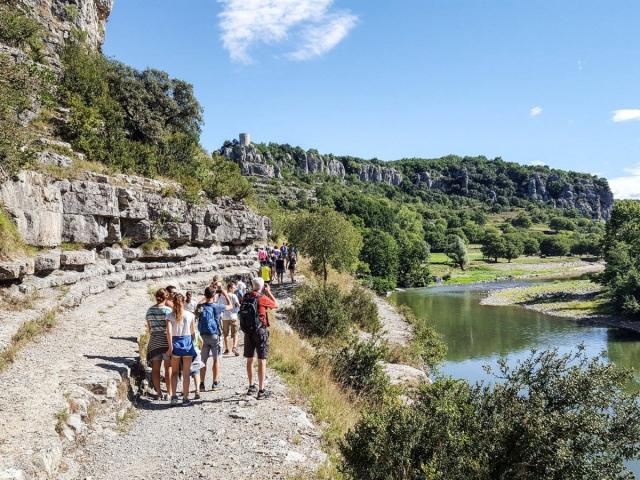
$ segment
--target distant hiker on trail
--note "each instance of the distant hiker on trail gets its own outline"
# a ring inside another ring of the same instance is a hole
[[[167,385],[167,390],[169,390],[168,386],[171,376],[171,360],[168,353],[169,347],[167,332],[167,317],[173,310],[165,305],[168,295],[165,289],[158,289],[155,294],[155,298],[156,304],[151,307],[147,310],[146,317],[147,328],[150,335],[147,348],[147,362],[151,363],[152,369],[151,377],[155,392],[154,399],[166,398],[162,396],[160,376],[160,368],[162,363],[164,363],[164,373]]]
[[[188,291],[186,292],[185,303],[185,309],[190,312],[195,313],[195,311],[197,307],[197,303],[193,297],[192,291]]]
[[[296,253],[292,250],[289,254],[288,261],[288,268],[290,276],[291,282],[295,282],[295,274],[297,266],[297,257]]]
[[[284,279],[285,269],[286,271],[285,264],[286,261],[284,256],[279,256],[275,261],[275,263],[276,277],[279,284],[283,283]]]
[[[280,253],[281,253],[277,245],[275,245],[273,249],[272,258],[272,259],[274,258],[276,259],[280,257]]]
[[[205,391],[206,366],[209,356],[213,357],[212,368],[212,374],[213,378],[212,391],[219,388],[220,365],[222,328],[221,317],[222,312],[233,308],[228,295],[222,288],[220,282],[216,282],[215,287],[207,287],[204,292],[205,298],[204,303],[200,303],[197,308],[198,324],[198,328],[203,341],[201,355],[204,366],[200,370],[200,391]],[[216,295],[224,297],[225,304],[216,303]]]
[[[241,328],[245,335],[244,340],[244,356],[246,360],[246,368],[249,386],[247,395],[252,395],[256,393],[256,386],[253,380],[253,361],[256,354],[258,358],[258,377],[257,400],[267,399],[270,394],[264,389],[269,342],[269,323],[267,310],[277,309],[277,302],[270,290],[269,286],[264,284],[263,278],[257,277],[252,280],[252,291],[245,296],[241,305],[239,315]]]
[[[281,257],[285,259],[288,255],[288,248],[286,242],[283,242],[280,248]]]
[[[272,266],[270,262],[264,261],[266,262],[262,262],[259,270],[258,275],[264,282],[267,286],[271,282],[273,274],[273,270]]]
[[[184,305],[185,299],[182,294],[176,293],[173,298],[173,306],[172,311],[167,318],[167,337],[169,344],[169,354],[171,358],[172,375],[170,384],[171,404],[174,405],[178,403],[177,390],[178,370],[182,359],[183,400],[183,405],[190,405],[189,395],[190,371],[192,361],[196,356],[196,352],[194,347],[195,329],[195,317],[193,313],[185,310]]]
[[[264,247],[261,247],[258,253],[258,260],[259,262],[263,262],[267,260],[268,256],[268,254]]]
[[[227,287],[227,293],[232,306],[232,310],[225,310],[222,314],[223,321],[224,351],[225,355],[229,354],[229,337],[231,337],[232,347],[231,351],[233,352],[235,356],[239,356],[239,352],[237,347],[238,341],[238,332],[239,326],[238,313],[240,304],[237,295],[235,294],[236,286],[234,282],[230,282]]]

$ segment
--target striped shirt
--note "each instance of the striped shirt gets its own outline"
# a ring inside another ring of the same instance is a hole
[[[166,325],[167,315],[172,312],[171,308],[164,306],[159,307],[157,306],[153,306],[148,309],[146,316],[146,320],[148,321],[151,332],[166,332]]]

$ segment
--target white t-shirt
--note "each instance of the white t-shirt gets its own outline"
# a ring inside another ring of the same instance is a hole
[[[227,310],[222,313],[223,320],[235,320],[238,316],[239,309],[240,303],[239,305],[239,300],[236,294],[232,293],[228,295],[232,306],[232,310]]]
[[[193,298],[191,302],[186,302],[185,305],[185,310],[186,310],[193,313],[194,314],[198,304]]]
[[[191,329],[191,325],[194,324],[195,319],[195,315],[189,311],[185,310],[183,313],[183,318],[182,322],[178,323],[173,312],[167,316],[167,321],[171,322],[172,326],[172,336],[189,336],[192,334]]]

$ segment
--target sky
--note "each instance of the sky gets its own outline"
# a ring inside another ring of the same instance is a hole
[[[450,154],[495,156],[510,161],[592,173],[609,179],[616,198],[640,198],[640,37],[638,33],[640,2],[633,0],[307,0],[116,0],[107,28],[103,53],[138,68],[159,68],[194,85],[195,93],[204,108],[203,145],[212,151],[242,132],[250,132],[253,141],[287,143],[328,153],[389,160],[411,157],[432,158]]]

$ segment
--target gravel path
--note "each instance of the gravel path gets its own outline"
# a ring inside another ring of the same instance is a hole
[[[35,478],[43,478],[46,471],[53,478],[92,478],[96,479],[147,478],[163,475],[173,478],[197,474],[201,478],[283,478],[300,469],[311,468],[325,457],[319,449],[320,434],[304,411],[290,402],[284,385],[270,371],[268,383],[275,395],[271,399],[259,402],[244,396],[246,381],[242,357],[223,358],[222,371],[223,389],[218,392],[206,392],[201,401],[190,407],[168,408],[167,403],[141,401],[135,418],[128,426],[126,433],[119,433],[114,416],[97,419],[88,429],[72,458],[62,458],[62,441],[55,429],[57,414],[68,406],[66,393],[79,385],[89,389],[115,381],[137,357],[137,336],[144,330],[144,315],[149,304],[148,283],[134,283],[111,290],[107,294],[90,297],[79,307],[61,314],[57,327],[20,352],[15,363],[0,375],[0,473],[9,468],[19,468]],[[189,277],[189,285],[211,278],[211,274]],[[55,470],[62,459],[61,477]],[[161,282],[179,284],[179,279]]]

